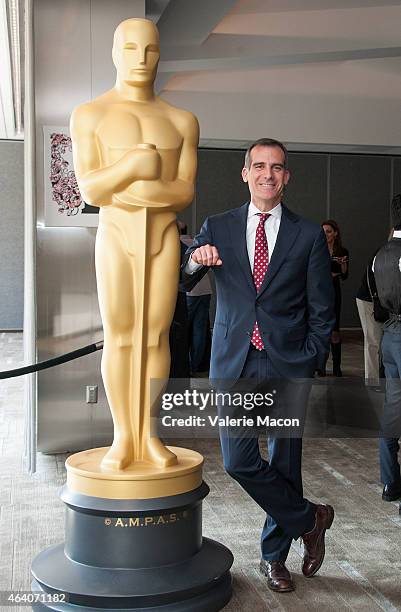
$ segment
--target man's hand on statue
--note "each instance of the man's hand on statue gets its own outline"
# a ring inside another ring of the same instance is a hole
[[[223,263],[219,255],[217,248],[211,245],[205,245],[197,248],[192,254],[192,261],[197,264],[200,264],[204,266],[219,266]]]
[[[157,150],[152,148],[137,148],[127,153],[127,156],[132,159],[133,169],[135,176],[135,180],[156,180],[160,178],[161,174],[161,157]]]

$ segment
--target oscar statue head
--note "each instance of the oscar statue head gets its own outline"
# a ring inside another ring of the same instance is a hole
[[[121,83],[137,87],[145,87],[153,84],[155,79],[160,55],[159,36],[157,28],[153,22],[147,19],[134,18],[123,21],[115,29],[112,54],[113,62],[117,71],[117,80]]]

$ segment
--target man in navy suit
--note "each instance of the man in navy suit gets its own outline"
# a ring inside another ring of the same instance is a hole
[[[217,297],[217,309],[213,332],[210,378],[215,379],[312,378],[316,369],[322,369],[326,359],[334,320],[330,260],[324,233],[320,227],[296,215],[281,203],[282,195],[290,177],[287,165],[287,150],[280,142],[270,139],[260,139],[251,145],[246,154],[242,177],[249,187],[251,200],[239,208],[207,218],[187,255],[183,270],[182,283],[188,291],[211,266],[215,274]],[[334,511],[330,505],[314,504],[303,497],[301,470],[302,439],[298,438],[268,438],[269,462],[261,458],[257,436],[232,437],[221,429],[220,436],[225,469],[267,513],[261,539],[261,571],[267,576],[269,589],[281,592],[294,590],[294,584],[285,564],[292,540],[302,536],[304,545],[303,575],[311,578],[323,563],[325,531],[332,525]]]

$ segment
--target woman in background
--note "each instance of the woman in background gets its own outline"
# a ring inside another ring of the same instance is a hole
[[[334,301],[335,315],[335,325],[332,332],[331,341],[331,349],[333,364],[333,376],[342,376],[341,365],[341,343],[340,326],[341,304],[341,281],[347,280],[349,269],[348,270],[349,255],[348,250],[342,246],[339,225],[333,220],[327,220],[322,223],[322,227],[326,235],[327,243],[331,259],[331,271],[335,295]]]

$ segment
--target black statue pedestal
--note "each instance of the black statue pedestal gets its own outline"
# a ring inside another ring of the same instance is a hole
[[[62,489],[61,498],[67,507],[66,520],[66,542],[41,552],[32,562],[33,588],[43,599],[32,606],[35,611],[52,610],[62,612],[128,611],[143,612],[218,612],[231,598],[231,579],[230,570],[233,560],[232,553],[223,545],[202,536],[202,501],[210,490],[204,482],[197,489],[177,495],[140,500],[106,499],[79,494],[70,490],[67,485]]]

